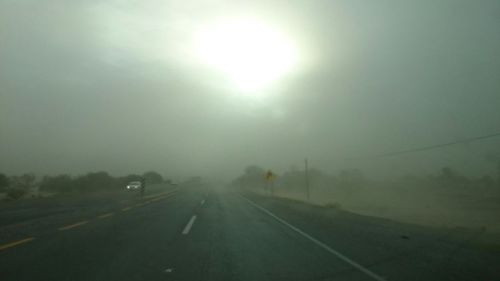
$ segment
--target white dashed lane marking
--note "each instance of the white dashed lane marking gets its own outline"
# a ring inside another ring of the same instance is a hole
[[[182,233],[182,234],[187,235],[190,231],[197,217],[196,215],[193,215],[185,227]]]

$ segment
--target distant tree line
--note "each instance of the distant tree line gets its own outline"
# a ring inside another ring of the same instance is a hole
[[[152,171],[144,173],[143,175],[133,174],[121,177],[113,177],[106,172],[100,171],[102,172],[96,172],[88,173],[82,176],[72,177],[68,175],[48,176],[43,177],[40,183],[39,188],[40,191],[61,193],[80,192],[86,193],[87,192],[91,192],[122,189],[126,184],[132,181],[139,181],[144,178],[148,184],[164,183],[163,177],[159,173]]]
[[[98,172],[93,172],[78,176],[72,176],[65,174],[54,176],[43,176],[40,181],[36,182],[36,178],[34,174],[26,174],[19,176],[13,176],[9,177],[4,174],[0,174],[0,193],[6,193],[8,199],[17,199],[23,197],[31,191],[35,189],[41,192],[65,194],[72,193],[88,193],[100,191],[110,191],[123,189],[126,184],[132,181],[138,181],[144,179],[149,184],[156,184],[170,181],[164,179],[162,175],[154,171],[147,172],[141,175],[137,174],[132,174],[120,177],[114,177],[103,171]]]
[[[333,185],[351,188],[357,188],[363,186],[366,180],[362,172],[356,169],[349,169],[341,170],[337,176],[330,175],[318,169],[310,169],[308,172],[308,179],[312,185]],[[266,170],[256,165],[250,165],[245,169],[243,174],[237,177],[233,182],[234,185],[247,188],[262,187],[266,184],[265,176],[266,174]],[[299,170],[294,167],[280,175],[277,175],[276,181],[276,185],[280,186],[284,186],[289,189],[303,188],[306,176],[304,170]]]
[[[13,176],[9,177],[4,174],[0,174],[0,192],[6,193],[7,198],[13,199],[17,199],[25,195],[29,190],[34,188],[36,179],[35,175],[31,173],[27,173],[20,176]]]
[[[433,186],[437,188],[460,188],[475,187],[498,188],[500,191],[500,166],[498,175],[495,177],[488,175],[476,178],[470,178],[449,167],[444,167],[433,174],[426,176],[406,176],[401,179],[403,181],[413,180],[411,181],[425,182],[426,186]],[[369,181],[363,173],[357,169],[344,169],[335,174],[330,174],[318,169],[313,169],[308,170],[308,178],[310,186],[317,189],[337,189],[347,193],[361,190],[369,185]],[[267,170],[256,165],[250,165],[244,170],[242,175],[233,180],[232,185],[243,188],[265,188],[266,184],[265,175]],[[277,177],[274,185],[278,188],[289,190],[299,190],[304,189],[306,178],[305,171],[292,168]]]

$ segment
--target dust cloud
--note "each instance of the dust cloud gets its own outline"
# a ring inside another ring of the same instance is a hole
[[[500,132],[500,32],[500,0],[344,1],[252,1],[212,0],[95,1],[28,0],[0,2],[0,166],[1,192],[13,189],[12,183],[24,178],[23,186],[34,186],[49,182],[58,183],[47,189],[70,190],[87,189],[86,185],[74,184],[96,177],[119,189],[129,177],[153,170],[176,183],[195,177],[218,183],[232,181],[249,164],[256,163],[263,168],[254,167],[244,172],[243,177],[271,170],[276,173],[275,191],[278,196],[305,199],[302,158],[310,158],[310,201],[366,214],[422,223],[498,227],[494,219],[498,211],[500,137],[480,138]],[[251,186],[252,182],[238,177],[239,184]],[[408,150],[413,153],[381,157]],[[269,192],[259,186],[254,192]]]
[[[266,181],[267,171],[257,166],[249,166],[243,175],[234,180],[232,187],[238,189],[263,195],[296,200],[329,208],[333,208],[370,216],[386,218],[398,221],[438,227],[463,227],[481,229],[494,233],[500,233],[500,227],[497,222],[500,212],[500,181],[488,176],[470,179],[447,167],[427,176],[409,176],[387,180],[375,180],[366,178],[360,170],[354,169],[341,171],[334,175],[325,173],[317,169],[309,170],[307,174],[302,170],[291,170],[277,176],[276,181]]]

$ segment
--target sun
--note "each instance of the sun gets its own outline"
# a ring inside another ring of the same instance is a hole
[[[226,79],[241,93],[255,93],[263,91],[293,71],[298,62],[298,51],[295,43],[281,32],[262,22],[252,19],[233,19],[220,21],[202,27],[196,35],[195,46],[195,52],[199,60],[211,70],[217,72]]]

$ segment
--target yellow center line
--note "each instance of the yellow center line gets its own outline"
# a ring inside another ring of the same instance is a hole
[[[147,196],[144,197],[144,199],[154,198],[166,195],[177,192],[178,190],[179,189],[175,189],[173,190],[167,191],[156,194],[151,195]]]
[[[101,219],[113,216],[115,214],[112,212],[110,213],[103,214],[98,216],[99,219]]]
[[[163,192],[162,193],[150,195],[148,196],[144,196],[143,199],[155,198],[161,196],[165,195],[167,193]]]
[[[174,196],[177,194],[168,194],[166,195],[149,200],[151,201],[156,201],[169,198]]]
[[[27,238],[20,240],[9,243],[8,244],[0,245],[0,251],[9,248],[22,244],[29,242],[35,239],[33,238],[35,237],[30,237],[28,238]]]
[[[67,230],[80,226],[87,224],[90,221],[82,221],[80,222],[64,226],[59,228],[58,230],[63,231],[63,230]]]

